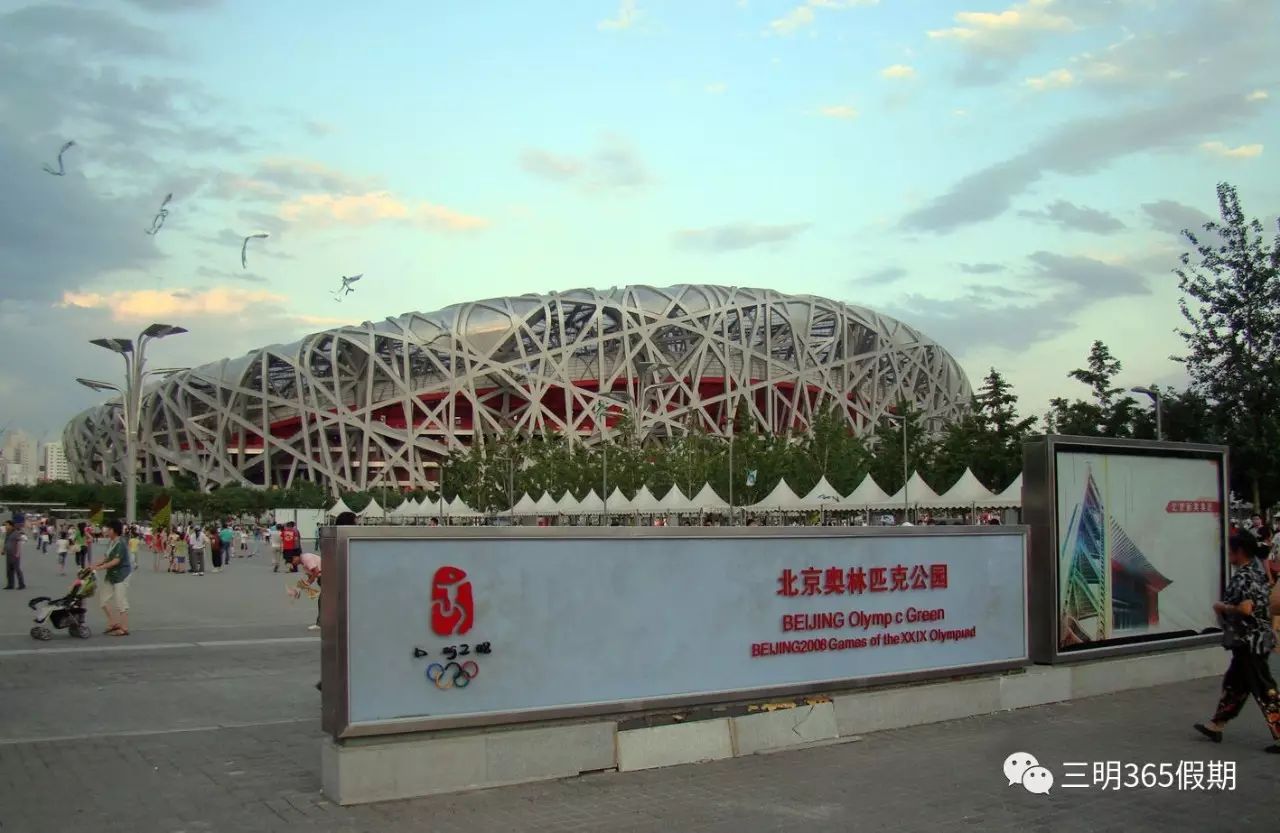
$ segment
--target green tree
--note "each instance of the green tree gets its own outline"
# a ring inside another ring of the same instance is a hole
[[[1185,363],[1194,390],[1212,405],[1215,429],[1233,447],[1233,472],[1243,493],[1251,494],[1255,507],[1270,506],[1276,498],[1280,484],[1280,380],[1280,232],[1269,241],[1262,221],[1246,218],[1234,186],[1224,182],[1216,187],[1221,220],[1205,223],[1202,234],[1186,230],[1182,233],[1194,252],[1182,254],[1182,268],[1176,270],[1181,291],[1180,308],[1188,326],[1178,330],[1187,352],[1174,358]]]
[[[1127,396],[1121,396],[1123,388],[1116,386],[1114,380],[1122,368],[1121,362],[1112,355],[1108,347],[1101,341],[1093,341],[1085,368],[1070,371],[1067,376],[1090,387],[1092,400],[1069,400],[1064,397],[1056,397],[1050,401],[1050,410],[1044,419],[1050,433],[1084,436],[1133,437],[1134,421],[1139,411],[1136,401]]]

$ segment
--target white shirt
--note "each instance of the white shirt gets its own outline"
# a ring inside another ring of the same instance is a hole
[[[197,530],[189,534],[187,541],[189,548],[199,550],[204,549],[207,543],[207,539],[203,531]]]
[[[278,527],[273,527],[270,531],[269,537],[270,539],[270,545],[279,549],[282,545],[281,534]]]

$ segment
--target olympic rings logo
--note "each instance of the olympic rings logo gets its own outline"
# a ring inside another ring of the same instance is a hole
[[[455,688],[465,688],[478,674],[478,664],[472,661],[466,661],[462,663],[450,662],[444,665],[437,663],[432,663],[427,666],[425,672],[427,679],[433,683],[437,689],[444,690]]]

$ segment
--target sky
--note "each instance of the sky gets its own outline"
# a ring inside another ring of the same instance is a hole
[[[0,426],[54,440],[70,417],[101,399],[74,378],[120,379],[120,358],[87,342],[97,336],[133,336],[154,320],[190,329],[151,347],[151,366],[196,366],[334,326],[508,294],[641,284],[716,283],[822,296],[877,309],[914,325],[954,354],[975,386],[993,365],[1013,381],[1025,413],[1042,414],[1051,396],[1087,394],[1066,376],[1101,338],[1124,364],[1120,384],[1177,384],[1179,231],[1216,215],[1215,184],[1237,184],[1247,213],[1273,225],[1280,210],[1280,53],[1280,4],[1267,0],[578,0],[485,4],[455,0],[381,0],[360,4],[236,0],[0,0],[0,164],[6,192],[0,212]],[[157,235],[144,234],[168,193],[168,216]],[[360,273],[355,293],[334,299],[342,276]],[[63,177],[45,174],[67,139]],[[241,238],[265,230],[271,238],[251,241],[242,267]]]

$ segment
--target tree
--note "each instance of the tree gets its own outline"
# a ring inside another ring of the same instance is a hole
[[[1091,389],[1092,401],[1057,397],[1050,401],[1050,410],[1045,419],[1048,430],[1053,433],[1082,436],[1133,437],[1134,421],[1139,411],[1136,401],[1127,396],[1116,398],[1123,393],[1123,388],[1114,385],[1114,380],[1122,368],[1121,362],[1112,355],[1108,347],[1101,340],[1094,340],[1085,367],[1070,371],[1068,377],[1086,384]]]
[[[1235,188],[1224,181],[1216,187],[1221,220],[1205,223],[1202,235],[1185,229],[1182,234],[1195,252],[1181,255],[1182,268],[1175,270],[1183,296],[1178,303],[1188,327],[1177,331],[1186,345],[1186,355],[1172,357],[1185,364],[1195,392],[1205,397],[1213,409],[1214,427],[1233,449],[1233,473],[1242,480],[1256,507],[1269,506],[1276,497],[1280,464],[1280,364],[1280,232],[1268,243],[1262,221],[1246,219]]]

